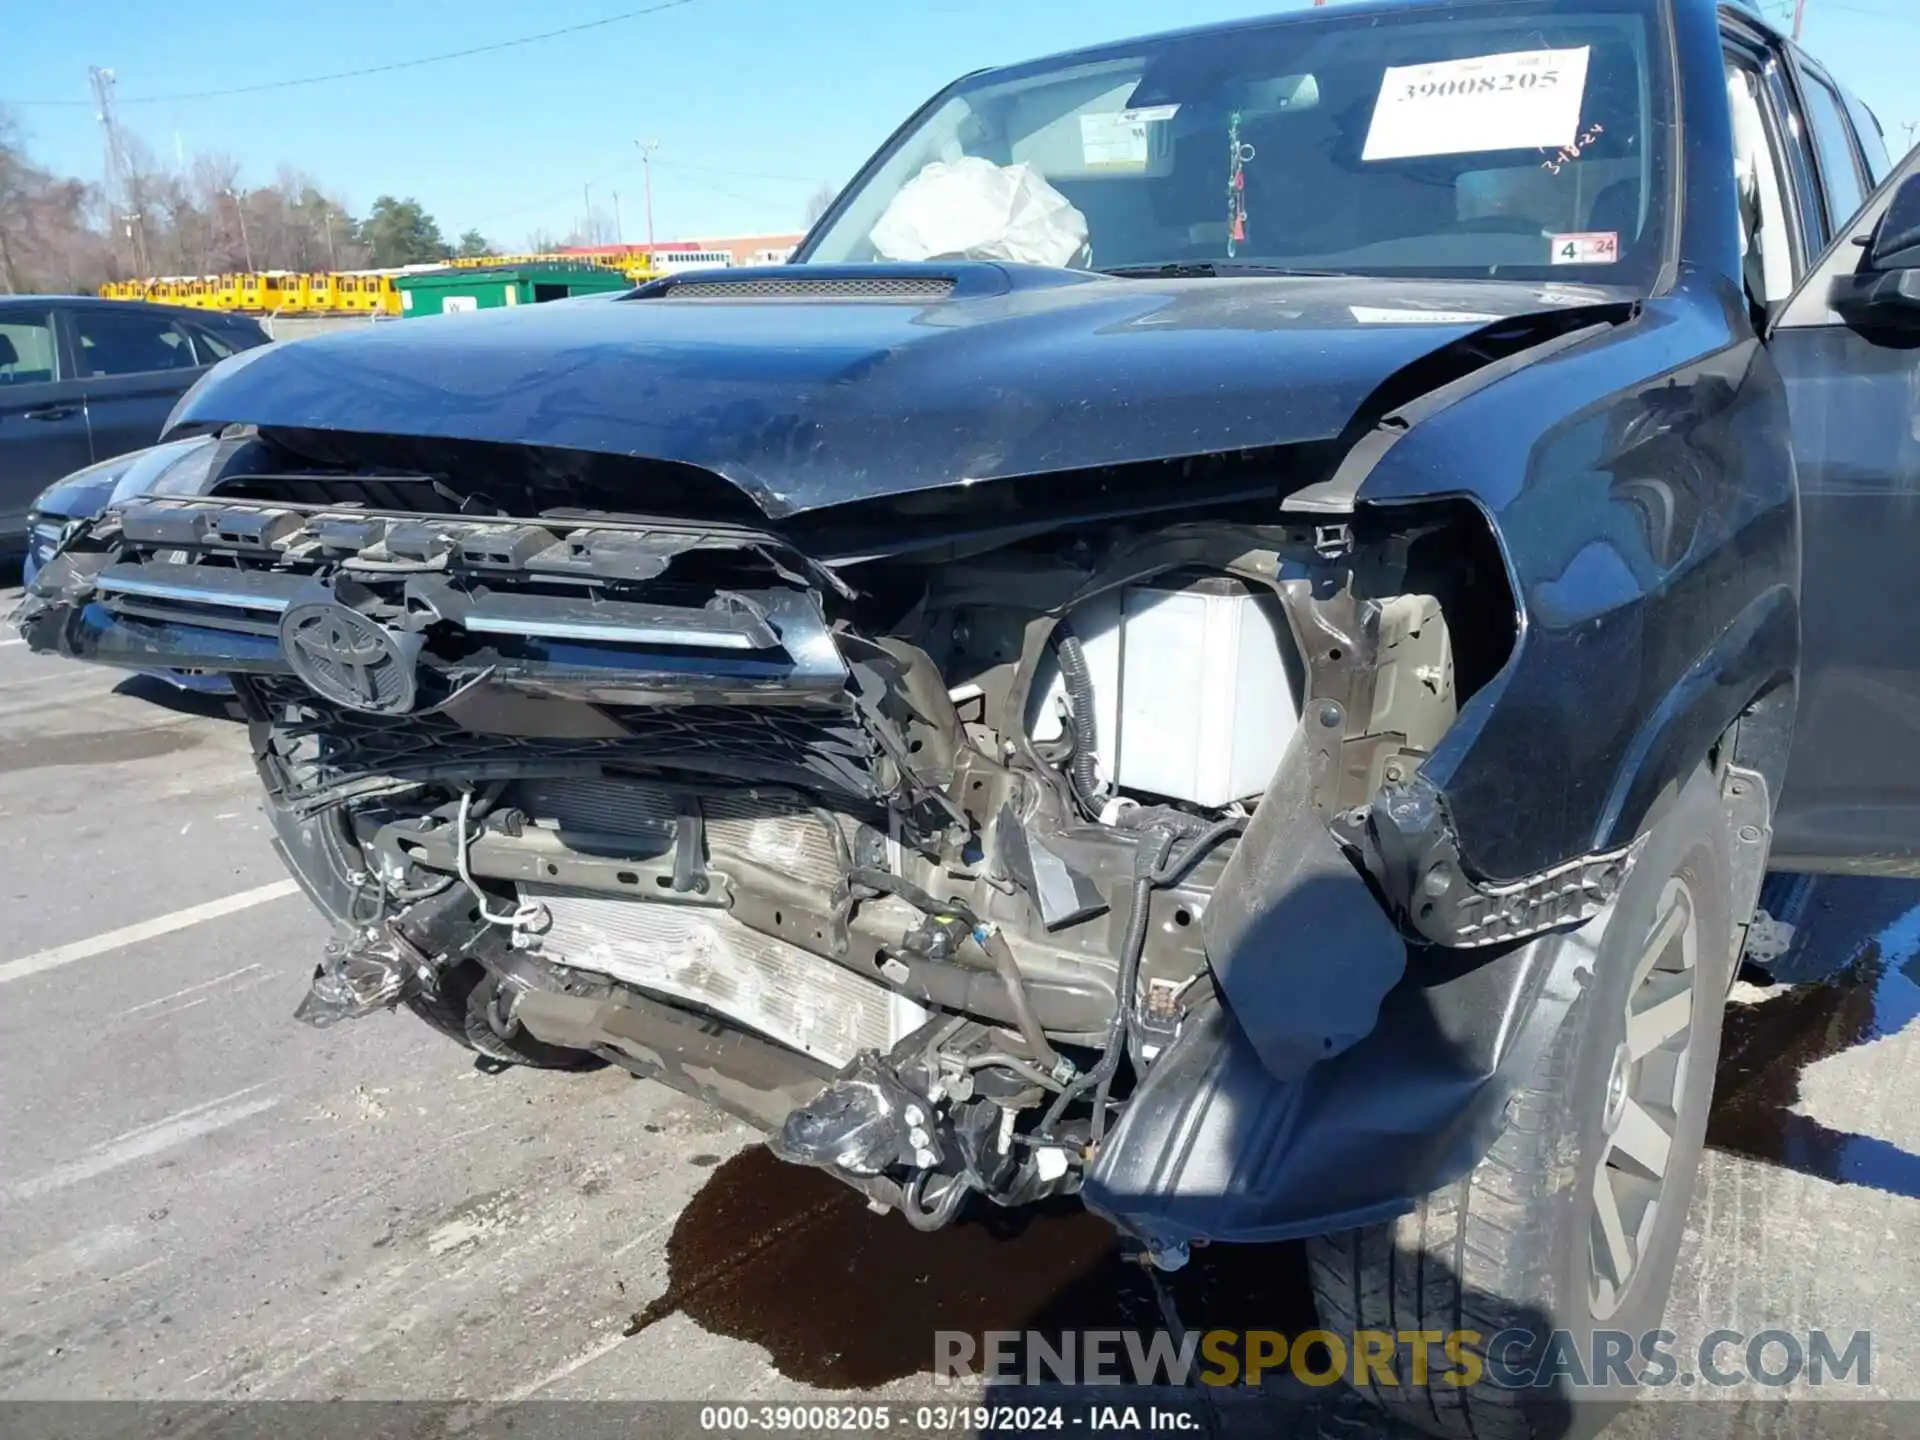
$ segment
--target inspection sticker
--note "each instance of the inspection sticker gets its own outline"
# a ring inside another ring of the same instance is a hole
[[[1080,115],[1079,119],[1084,163],[1093,168],[1144,169],[1150,158],[1149,124],[1171,120],[1178,111],[1177,104]]]
[[[1524,51],[1386,69],[1362,158],[1371,161],[1539,147],[1558,150],[1577,140],[1591,47]]]
[[[1617,232],[1586,232],[1554,235],[1550,237],[1551,264],[1560,265],[1593,264],[1613,264],[1619,260],[1619,238]]]

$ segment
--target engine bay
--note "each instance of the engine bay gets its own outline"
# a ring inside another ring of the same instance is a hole
[[[925,1228],[947,1223],[970,1194],[1007,1206],[1072,1191],[1129,1093],[1218,987],[1205,918],[1223,871],[1277,775],[1304,774],[1314,808],[1359,866],[1373,797],[1412,776],[1501,656],[1476,640],[1458,675],[1448,604],[1485,579],[1456,516],[1436,511],[1379,531],[1219,517],[1056,526],[823,562],[764,528],[549,511],[531,519],[218,497],[141,500],[109,513],[51,567],[22,618],[56,646],[86,658],[229,673],[247,713],[279,843],[293,870],[339,925],[300,1014],[323,1025],[432,995],[465,966],[500,977],[489,1023],[678,1084],[761,1125],[782,1158],[825,1168]]]

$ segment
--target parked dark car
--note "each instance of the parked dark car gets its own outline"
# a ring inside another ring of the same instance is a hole
[[[1373,1397],[1437,1434],[1547,1434],[1570,1416],[1549,1333],[1647,1335],[1661,1320],[1704,1137],[1725,997],[1749,940],[1779,939],[1756,899],[1767,867],[1920,874],[1920,667],[1913,664],[1911,508],[1920,483],[1920,160],[1891,168],[1873,117],[1757,13],[1704,0],[1461,0],[1332,7],[1096,48],[960,80],[917,113],[855,179],[786,267],[665,278],[608,303],[459,316],[276,348],[219,373],[181,405],[176,431],[221,433],[200,495],[112,506],[41,573],[21,614],[31,644],[97,661],[226,671],[254,719],[268,811],[290,868],[338,931],[300,1012],[320,1024],[401,1004],[487,1057],[545,1066],[614,1062],[713,1101],[923,1230],[975,1207],[1077,1193],[1160,1267],[1199,1244],[1307,1238],[1323,1321],[1336,1334],[1470,1332],[1452,1362],[1363,1374]],[[1581,1397],[1623,1395],[1630,1351]]]
[[[267,333],[251,318],[175,307],[65,296],[0,296],[0,555],[26,547],[30,503],[49,485],[90,465],[153,444],[179,397],[218,360],[268,342]]]

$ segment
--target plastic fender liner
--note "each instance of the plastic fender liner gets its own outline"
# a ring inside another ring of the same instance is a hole
[[[1354,1228],[1405,1213],[1420,1197],[1468,1174],[1501,1133],[1508,1100],[1537,1065],[1592,969],[1611,905],[1589,925],[1497,951],[1429,955],[1383,1001],[1376,1027],[1362,1041],[1291,1080],[1275,1077],[1233,1015],[1212,1002],[1189,1017],[1179,1039],[1155,1062],[1096,1155],[1080,1193],[1092,1209],[1154,1249],[1205,1240],[1265,1243]]]
[[[1201,921],[1207,954],[1214,977],[1253,1055],[1276,1079],[1292,1080],[1328,1057],[1343,1053],[1373,1029],[1380,1003],[1401,978],[1408,957],[1404,940],[1312,802],[1313,767],[1323,754],[1304,739],[1304,729],[1297,733],[1224,871]],[[1315,723],[1311,703],[1306,725]]]

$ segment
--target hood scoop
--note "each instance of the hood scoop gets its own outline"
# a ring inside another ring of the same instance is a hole
[[[734,300],[799,299],[870,300],[922,302],[949,299],[958,283],[952,275],[892,275],[799,277],[785,274],[743,273],[738,276],[716,276],[702,272],[682,278],[668,278],[648,286],[634,297],[681,300]]]
[[[625,296],[624,300],[757,301],[841,301],[921,304],[1005,295],[1018,290],[1037,290],[1097,282],[1117,284],[1108,277],[1089,272],[958,259],[922,263],[796,264],[688,272],[648,282]]]

